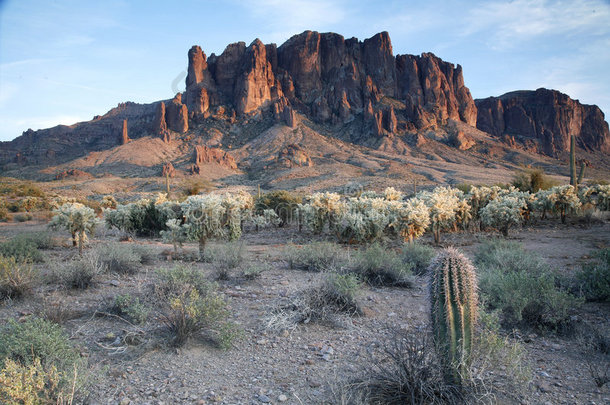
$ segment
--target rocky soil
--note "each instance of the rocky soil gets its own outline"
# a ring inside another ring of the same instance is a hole
[[[287,227],[244,235],[247,261],[260,261],[266,265],[259,279],[249,281],[236,279],[220,282],[220,289],[229,300],[234,319],[243,331],[242,337],[230,350],[221,350],[203,339],[191,341],[181,349],[170,348],[164,341],[161,320],[155,313],[145,325],[136,326],[114,315],[108,315],[109,304],[118,293],[146,297],[155,281],[155,269],[174,265],[165,259],[171,247],[156,240],[143,239],[133,243],[143,244],[160,255],[157,262],[144,266],[133,276],[103,275],[96,286],[85,291],[63,290],[52,284],[40,286],[31,297],[0,305],[0,319],[23,316],[53,305],[65,318],[63,324],[74,342],[89,360],[92,384],[88,404],[256,404],[275,403],[302,404],[338,403],[339,387],[371,368],[370,357],[390,341],[397,328],[406,333],[427,322],[426,278],[419,277],[413,289],[365,287],[360,297],[365,316],[338,319],[330,324],[312,323],[281,332],[265,327],[272,308],[315,283],[322,275],[290,269],[282,253],[286,242],[307,243],[312,237]],[[514,401],[502,400],[497,403],[552,404],[602,404],[610,402],[609,387],[597,388],[590,375],[588,361],[577,339],[567,336],[523,330],[503,331],[524,346],[533,375],[532,384]],[[561,271],[569,275],[596,248],[610,246],[610,226],[606,223],[591,225],[568,225],[544,224],[534,229],[521,229],[512,236],[528,248],[539,252]],[[587,304],[573,315],[606,332],[610,329],[610,306],[598,304]],[[456,246],[471,255],[483,236],[467,233],[446,235],[443,244]],[[0,237],[5,238],[21,232],[42,230],[44,225],[37,222],[0,224]],[[60,262],[75,253],[69,247],[45,251],[46,262],[39,265],[43,272],[54,262]],[[103,231],[91,241],[93,246],[119,238],[114,232]],[[210,264],[196,263],[192,265],[211,275],[213,271]]]

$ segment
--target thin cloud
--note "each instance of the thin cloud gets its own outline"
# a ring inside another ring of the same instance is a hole
[[[481,4],[471,9],[466,19],[466,23],[461,33],[464,37],[485,33],[488,42],[494,49],[513,48],[519,46],[522,42],[546,35],[554,36],[575,34],[584,32],[593,35],[602,35],[610,32],[610,7],[606,2],[595,0],[555,1],[541,0],[517,0],[510,2],[493,2]]]
[[[310,29],[325,30],[329,29],[345,20],[347,16],[348,2],[338,1],[312,0],[248,0],[240,2],[251,14],[255,20],[261,21],[261,28],[267,27],[266,35],[271,41],[282,42],[291,36],[302,31]]]

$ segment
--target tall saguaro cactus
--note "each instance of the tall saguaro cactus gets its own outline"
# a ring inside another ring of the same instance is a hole
[[[431,320],[436,348],[445,367],[446,378],[453,383],[459,383],[466,375],[469,367],[478,307],[477,284],[475,270],[469,259],[454,248],[447,248],[440,252],[430,264],[429,272],[431,276],[430,290]]]
[[[571,135],[570,140],[570,184],[575,187],[577,187],[576,167],[575,150],[575,135]]]

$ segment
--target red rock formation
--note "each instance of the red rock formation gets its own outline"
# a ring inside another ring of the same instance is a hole
[[[282,166],[290,168],[298,166],[310,167],[314,165],[310,157],[307,153],[301,146],[294,144],[289,144],[281,149],[278,153],[277,160],[278,164]]]
[[[165,177],[167,176],[172,178],[175,177],[176,171],[172,163],[170,162],[163,164],[162,169],[161,177]]]
[[[58,173],[55,176],[55,180],[72,179],[89,179],[94,178],[94,176],[87,172],[77,169],[69,169]]]
[[[194,155],[194,170],[193,171],[199,174],[200,172],[200,164],[205,163],[216,163],[221,165],[230,169],[237,169],[237,165],[233,157],[221,149],[217,148],[210,148],[206,146],[195,146]]]
[[[167,126],[166,117],[166,110],[164,102],[158,102],[156,110],[155,117],[153,121],[153,133],[163,138],[164,142],[169,143],[171,139],[170,133]]]
[[[318,122],[327,122],[339,125],[350,121],[368,107],[370,101],[375,109],[386,109],[377,105],[384,96],[406,100],[406,111],[399,114],[390,112],[384,124],[387,133],[394,133],[400,128],[421,128],[432,124],[445,125],[448,119],[460,120],[474,126],[476,120],[476,108],[468,90],[464,85],[461,68],[443,61],[431,54],[419,56],[401,55],[394,57],[388,32],[384,32],[362,42],[355,38],[347,39],[338,34],[307,31],[291,38],[278,48],[275,44],[265,45],[257,39],[248,47],[242,42],[229,45],[219,57],[213,54],[208,59],[197,45],[189,50],[189,64],[187,80],[186,102],[192,114],[201,113],[212,105],[231,104],[238,114],[252,114],[268,105],[273,105],[273,112],[277,115],[275,101],[285,97],[288,101],[288,105]],[[207,94],[202,96],[202,88]]]
[[[396,59],[398,79],[398,92],[397,97],[405,100],[407,116],[415,123],[418,128],[422,128],[432,123],[443,124],[449,119],[462,121],[472,126],[476,125],[477,109],[468,88],[464,84],[461,65],[454,68],[453,64],[444,61],[430,53],[424,53],[420,56],[408,55],[398,55]]]
[[[184,133],[188,131],[188,109],[186,105],[182,103],[182,98],[180,92],[166,105],[166,117],[167,127],[175,132]]]
[[[450,141],[452,145],[456,147],[460,150],[467,150],[471,148],[475,145],[475,141],[469,137],[465,135],[463,131],[458,131],[450,137]]]
[[[541,88],[535,91],[518,91],[505,94],[499,97],[490,97],[485,99],[477,100],[478,111],[477,128],[503,139],[512,139],[512,142],[518,141],[528,149],[532,148],[531,141],[536,142],[538,151],[551,156],[558,156],[564,152],[568,152],[570,147],[570,135],[576,135],[578,146],[589,151],[600,151],[604,153],[610,153],[610,134],[608,124],[604,119],[604,114],[597,106],[585,105],[560,92]]]
[[[119,144],[122,145],[124,145],[128,143],[129,141],[128,130],[127,119],[124,119],[122,124],[122,128],[121,135],[119,140]]]

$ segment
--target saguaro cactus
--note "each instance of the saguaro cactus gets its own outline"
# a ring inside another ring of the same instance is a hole
[[[571,134],[570,141],[570,183],[572,186],[577,187],[576,167],[575,150],[575,136]]]
[[[469,259],[454,248],[447,248],[440,252],[435,258],[430,265],[429,271],[431,275],[430,292],[431,316],[435,345],[445,369],[445,375],[448,380],[454,383],[458,383],[467,375],[475,327],[477,319],[478,300],[477,295],[477,283],[475,270]]]

